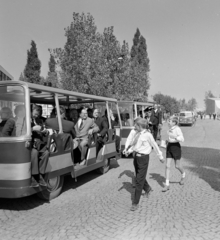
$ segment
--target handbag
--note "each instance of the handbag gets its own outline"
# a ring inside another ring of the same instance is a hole
[[[165,140],[161,140],[160,145],[160,147],[165,148],[167,147],[167,144]]]

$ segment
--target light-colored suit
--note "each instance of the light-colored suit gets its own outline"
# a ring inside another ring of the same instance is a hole
[[[93,129],[93,133],[95,133],[99,131],[99,127],[95,124],[93,119],[89,118],[88,118],[84,120],[83,119],[83,123],[81,127],[79,127],[79,121],[81,121],[81,118],[79,118],[79,119],[75,126],[76,136],[76,137],[79,141],[79,148],[81,152],[81,160],[84,160],[87,151],[88,137],[88,131],[91,129]]]

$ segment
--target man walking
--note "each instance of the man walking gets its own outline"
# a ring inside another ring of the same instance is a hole
[[[165,162],[163,160],[162,152],[160,150],[151,133],[149,133],[146,129],[147,123],[146,119],[138,118],[134,126],[137,133],[131,147],[129,148],[127,152],[128,154],[132,152],[133,152],[134,158],[134,164],[136,176],[136,182],[134,199],[132,204],[131,211],[134,211],[138,209],[139,205],[139,203],[142,191],[143,189],[145,192],[144,197],[148,197],[148,196],[152,190],[146,179],[149,161],[149,155],[153,148],[157,154],[161,162]]]

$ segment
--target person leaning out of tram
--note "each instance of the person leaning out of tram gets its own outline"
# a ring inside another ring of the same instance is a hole
[[[35,104],[31,104],[31,120],[32,140],[31,161],[32,184],[32,187],[45,186],[47,185],[44,179],[44,175],[48,158],[49,158],[49,153],[46,149],[46,140],[45,138],[48,132],[48,131],[44,129],[43,122],[44,121],[40,119],[40,112],[41,110],[39,106]]]
[[[108,122],[103,118],[99,116],[99,110],[96,108],[94,108],[93,111],[93,117],[94,121],[99,128],[99,130],[97,134],[97,139],[96,143],[97,155],[99,151],[103,146],[105,141],[106,135],[108,131]]]
[[[88,147],[89,137],[89,135],[93,135],[91,134],[96,133],[99,131],[99,127],[94,123],[94,120],[88,117],[87,109],[83,107],[79,110],[80,115],[79,116],[78,122],[75,124],[76,138],[75,140],[77,140],[79,144],[78,147],[81,153],[81,160],[80,165],[85,165],[86,163],[86,155]]]

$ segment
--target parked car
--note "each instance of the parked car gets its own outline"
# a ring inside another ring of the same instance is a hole
[[[180,127],[182,125],[188,125],[192,126],[195,122],[195,117],[193,112],[189,111],[182,111],[181,113],[180,111],[179,118],[179,123]]]

